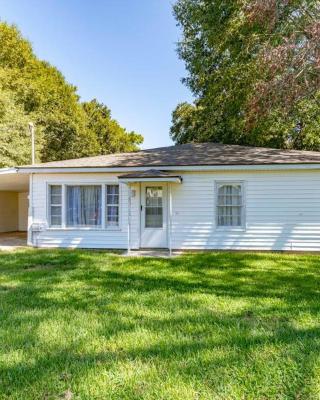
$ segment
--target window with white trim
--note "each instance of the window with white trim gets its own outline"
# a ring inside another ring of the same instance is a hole
[[[145,228],[163,228],[163,187],[161,186],[158,187],[152,186],[150,187],[146,187],[146,193],[145,195],[146,199],[145,212]]]
[[[71,185],[66,187],[66,215],[67,227],[101,227],[102,194],[102,189],[101,185]]]
[[[217,211],[217,226],[230,228],[235,227],[244,227],[244,194],[243,183],[239,182],[233,182],[231,183],[217,183],[216,209]]]
[[[107,227],[114,226],[118,226],[119,224],[119,185],[115,184],[111,184],[113,185],[106,185],[106,225]]]
[[[50,226],[53,227],[61,227],[62,223],[62,186],[60,185],[50,185],[49,188],[49,214]]]

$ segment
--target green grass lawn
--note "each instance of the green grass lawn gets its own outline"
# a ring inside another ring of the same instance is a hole
[[[320,399],[320,257],[313,255],[221,253],[191,254],[172,259],[127,258],[105,252],[30,250],[0,254],[0,399],[36,400],[67,399],[280,399]]]

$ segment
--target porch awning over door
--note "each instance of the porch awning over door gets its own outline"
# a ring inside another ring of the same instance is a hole
[[[119,176],[118,177],[119,181],[124,183],[147,182],[165,182],[182,183],[182,177],[178,175],[173,175],[168,172],[154,169],[151,169],[146,171],[136,172]]]

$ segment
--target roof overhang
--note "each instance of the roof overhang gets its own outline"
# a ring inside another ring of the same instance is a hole
[[[134,178],[122,178],[120,177],[122,176],[118,177],[119,181],[123,183],[129,183],[148,182],[167,182],[178,183],[182,183],[182,177],[174,177],[160,178],[156,177],[152,178],[138,178],[140,177]]]
[[[178,175],[174,175],[169,172],[161,170],[155,169],[150,169],[145,171],[138,171],[131,173],[118,176],[119,181],[125,183],[151,182],[163,182],[182,183],[182,177]]]
[[[272,171],[295,170],[320,170],[320,164],[315,163],[295,164],[290,164],[259,164],[255,165],[251,164],[243,165],[199,165],[177,166],[168,166],[164,165],[158,167],[162,170],[167,171],[209,171]],[[113,173],[139,171],[146,171],[150,169],[150,166],[141,166],[137,167],[125,166],[118,166],[114,167],[110,166],[111,167],[59,167],[61,168],[53,167],[18,167],[18,172],[22,174],[39,173],[39,174],[70,173]]]
[[[18,173],[18,172],[17,168],[2,168],[4,169],[0,169],[0,191],[15,192],[28,192],[29,190],[29,175],[23,174]]]

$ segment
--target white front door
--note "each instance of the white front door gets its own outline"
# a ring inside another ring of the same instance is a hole
[[[168,210],[167,199],[167,184],[142,183],[141,188],[141,248],[168,248],[167,229]]]

